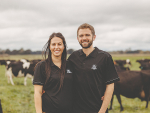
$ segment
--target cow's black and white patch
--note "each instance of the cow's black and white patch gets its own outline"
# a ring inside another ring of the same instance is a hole
[[[6,74],[5,74],[8,78],[8,83],[12,82],[10,83],[13,85],[14,85],[13,78],[14,77],[25,77],[24,80],[24,85],[27,85],[27,81],[26,83],[27,78],[30,78],[33,82],[33,78],[34,68],[36,64],[37,63],[31,63],[28,61],[24,59],[19,60],[21,61],[15,62],[7,62],[8,66],[7,64],[6,70]]]

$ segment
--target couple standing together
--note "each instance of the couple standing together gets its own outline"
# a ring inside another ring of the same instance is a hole
[[[96,37],[94,27],[86,23],[81,25],[80,25],[77,31],[77,39],[79,43],[83,48],[72,53],[66,62],[67,53],[66,47],[66,43],[65,39],[61,33],[53,33],[50,37],[48,41],[45,46],[45,60],[38,63],[35,68],[33,84],[34,84],[34,97],[36,113],[109,113],[107,108],[111,99],[113,93],[114,87],[114,82],[118,81],[119,78],[115,69],[112,58],[110,54],[104,51],[100,50],[96,47],[93,47],[93,42]]]

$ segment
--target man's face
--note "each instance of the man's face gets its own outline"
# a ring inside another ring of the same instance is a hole
[[[93,41],[94,41],[96,36],[93,36],[91,31],[88,27],[87,29],[80,29],[78,32],[78,39],[77,37],[78,41],[82,47],[83,48],[85,49],[91,47],[92,43],[93,45]]]

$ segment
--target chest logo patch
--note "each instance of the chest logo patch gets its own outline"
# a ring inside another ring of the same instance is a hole
[[[68,69],[67,69],[67,73],[73,73]]]
[[[97,68],[96,64],[95,66],[94,64],[91,68],[91,69],[96,70]]]

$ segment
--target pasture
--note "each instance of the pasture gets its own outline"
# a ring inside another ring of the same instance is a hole
[[[29,78],[27,81],[27,86],[23,86],[24,78],[15,78],[13,79],[15,86],[11,86],[13,85],[7,83],[7,79],[5,76],[5,66],[1,66],[0,64],[0,98],[2,103],[3,113],[35,113],[34,102],[34,97],[33,99],[34,93],[33,86],[31,81]],[[124,111],[121,113],[150,113],[150,101],[148,109],[145,109],[146,103],[145,101],[141,101],[141,100],[137,98],[133,99],[126,98],[122,96],[122,103],[124,107]],[[127,59],[127,58],[131,60],[132,66],[130,69],[133,70],[141,70],[137,67],[139,67],[139,63],[136,62],[137,59],[141,59],[146,58],[150,59],[150,55],[137,55],[133,54],[135,55],[112,55],[114,60],[122,60]],[[0,58],[1,59],[7,59],[18,60],[22,58],[29,59],[29,60],[34,59],[40,59],[42,58],[41,55],[11,55],[13,56],[1,57]],[[113,104],[113,110],[109,111],[109,113],[120,113],[120,106],[115,96]]]

